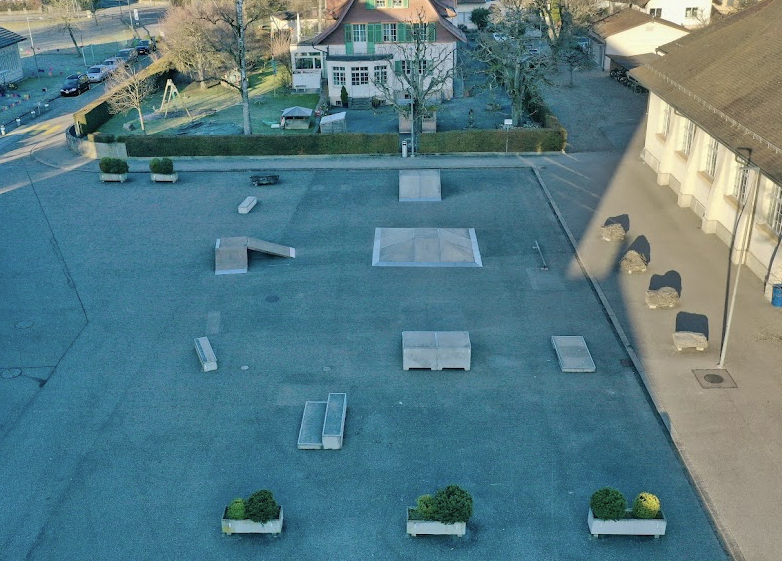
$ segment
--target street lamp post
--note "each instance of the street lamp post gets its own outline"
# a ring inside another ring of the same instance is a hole
[[[28,30],[30,38],[31,46],[36,67],[37,72],[36,77],[40,73],[40,69],[37,62],[37,55],[36,55],[34,43],[32,34],[31,29],[29,17],[25,18],[27,19]]]

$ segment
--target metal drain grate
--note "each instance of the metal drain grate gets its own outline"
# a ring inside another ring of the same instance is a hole
[[[701,386],[706,389],[719,388],[737,388],[737,385],[726,369],[695,369],[693,372]]]

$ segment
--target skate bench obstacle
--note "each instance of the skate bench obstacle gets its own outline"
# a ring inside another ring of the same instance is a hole
[[[230,237],[217,239],[215,247],[215,275],[248,273],[248,250],[257,251],[275,256],[295,258],[295,248],[280,245],[253,238],[243,237]]]
[[[257,198],[252,196],[247,196],[243,201],[238,207],[238,214],[247,214],[256,206],[257,202]]]
[[[441,370],[445,368],[457,368],[469,371],[471,366],[471,345],[468,331],[403,331],[402,336],[403,358],[403,369],[420,368],[435,370]]]
[[[195,349],[203,370],[205,372],[217,370],[217,362],[215,354],[207,337],[194,338]]]
[[[306,401],[304,409],[297,445],[298,449],[328,449],[337,450],[342,448],[346,413],[346,393],[330,393],[326,401]]]
[[[562,372],[595,372],[596,368],[583,336],[552,336],[551,341],[557,355]]]

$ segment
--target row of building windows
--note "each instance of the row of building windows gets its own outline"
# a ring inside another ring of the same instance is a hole
[[[685,10],[685,18],[692,19],[699,19],[702,15],[702,10],[697,7],[686,7]],[[662,8],[652,8],[648,10],[650,15],[655,18],[662,18]]]
[[[378,43],[411,42],[417,40],[423,40],[432,42],[436,40],[436,25],[432,23],[414,23],[410,24],[402,23],[356,23],[345,25],[345,37],[346,43],[361,43],[365,42]]]
[[[739,166],[736,171],[732,195],[742,204],[745,202],[751,186],[761,179],[752,168],[745,166]],[[769,205],[767,209],[766,222],[778,235],[782,235],[782,186],[772,183]],[[720,150],[720,144],[717,139],[710,136],[705,146],[701,171],[712,179],[716,177],[718,155]],[[689,157],[692,151],[696,130],[695,122],[683,117],[682,129],[679,150],[685,157]],[[659,134],[666,138],[670,135],[672,107],[668,104],[664,103],[660,117]]]
[[[352,67],[350,71],[350,85],[356,86],[369,84],[369,66],[361,66],[359,67]],[[346,67],[336,66],[332,68],[332,83],[336,86],[343,86],[347,85],[346,78],[347,80]],[[375,84],[384,84],[388,81],[387,66],[373,66],[373,76]]]

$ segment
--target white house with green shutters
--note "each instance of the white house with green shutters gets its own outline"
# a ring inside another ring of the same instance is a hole
[[[352,103],[383,97],[383,92],[375,84],[382,82],[389,84],[396,98],[405,98],[403,82],[395,77],[403,72],[416,72],[408,62],[410,57],[405,54],[413,47],[415,36],[426,37],[427,50],[437,62],[438,71],[448,75],[438,95],[444,100],[453,97],[453,82],[450,76],[456,63],[456,46],[458,41],[467,42],[463,33],[448,20],[456,15],[453,6],[445,0],[349,0],[342,7],[334,24],[314,38],[291,46],[293,70],[293,87],[298,91],[318,92],[324,84],[328,89],[328,97],[331,105],[341,105],[341,89],[345,86]]]

